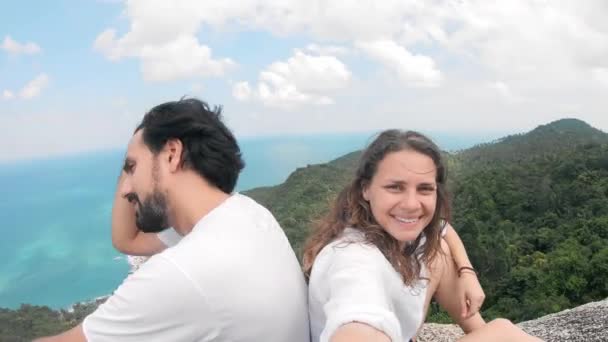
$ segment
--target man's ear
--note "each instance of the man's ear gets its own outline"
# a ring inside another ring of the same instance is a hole
[[[182,159],[183,145],[180,139],[169,139],[165,145],[166,154],[165,158],[171,172],[177,171],[180,167],[182,163]]]

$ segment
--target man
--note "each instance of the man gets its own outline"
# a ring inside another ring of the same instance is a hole
[[[82,324],[67,332],[41,341],[242,341],[309,341],[306,286],[298,263],[284,233],[270,212],[246,196],[232,193],[240,171],[244,166],[238,146],[232,134],[221,121],[220,109],[210,110],[206,104],[193,98],[159,105],[146,114],[129,143],[113,209],[112,222],[113,244],[125,253],[154,255],[135,272],[131,274],[106,302],[84,320]],[[170,226],[183,238],[168,242],[171,234],[159,233]],[[168,249],[163,241],[175,245]]]

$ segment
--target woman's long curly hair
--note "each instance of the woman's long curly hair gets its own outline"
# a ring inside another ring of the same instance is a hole
[[[303,267],[306,278],[310,275],[315,258],[324,247],[341,235],[345,228],[350,227],[361,231],[364,235],[366,243],[376,246],[400,274],[405,284],[410,285],[421,277],[422,264],[428,265],[440,250],[441,232],[443,220],[448,220],[450,215],[450,205],[446,185],[447,170],[439,148],[428,137],[413,131],[403,131],[394,129],[382,132],[367,148],[362,155],[353,181],[339,193],[329,213],[315,225],[315,229],[306,242],[303,252]],[[363,191],[371,182],[378,168],[379,163],[390,153],[397,152],[403,150],[411,150],[424,154],[432,159],[436,167],[437,198],[436,209],[430,222],[416,240],[402,248],[397,240],[387,233],[378,223],[374,217],[369,204],[363,197]],[[422,235],[427,240],[421,247]]]

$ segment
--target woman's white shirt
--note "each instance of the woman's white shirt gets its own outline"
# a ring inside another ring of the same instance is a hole
[[[309,308],[312,342],[329,341],[339,327],[350,322],[358,322],[367,324],[383,332],[394,342],[407,341],[415,335],[423,320],[427,280],[419,280],[414,286],[405,286],[401,277],[377,247],[364,243],[362,232],[351,228],[346,228],[342,236],[323,248],[315,260],[309,280]],[[428,273],[423,268],[423,274]]]

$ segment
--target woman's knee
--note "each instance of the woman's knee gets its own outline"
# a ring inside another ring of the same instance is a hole
[[[517,327],[509,320],[504,318],[497,318],[486,324],[494,328],[495,329],[504,331],[508,331],[513,329]]]

